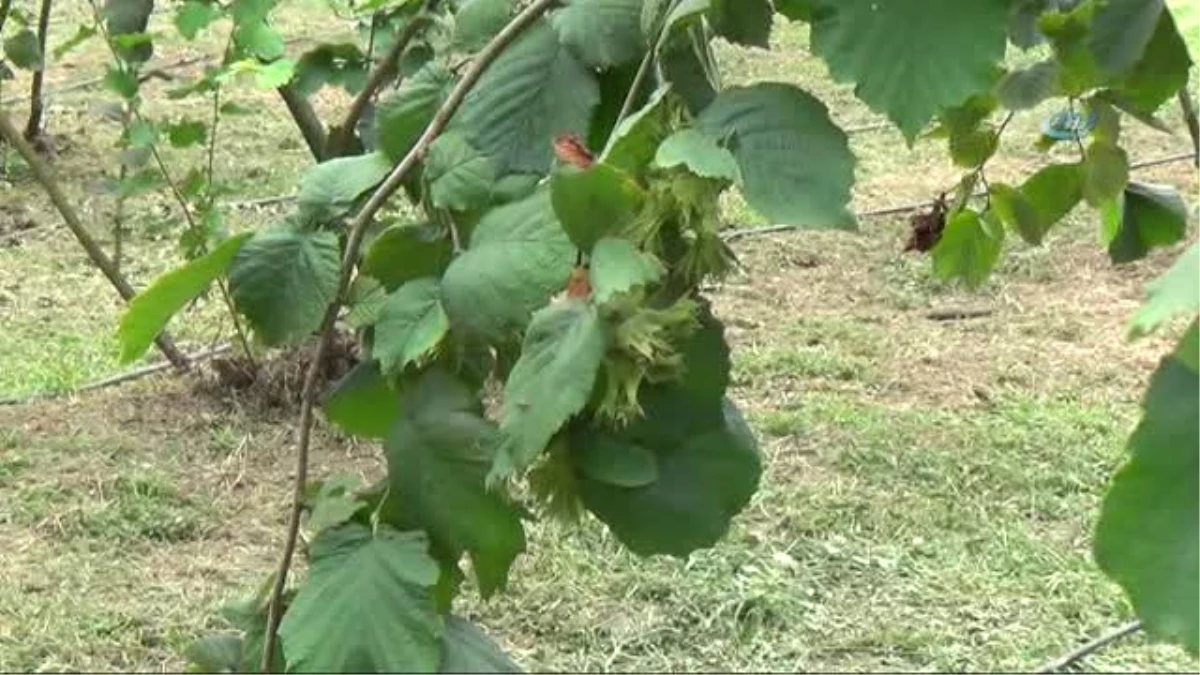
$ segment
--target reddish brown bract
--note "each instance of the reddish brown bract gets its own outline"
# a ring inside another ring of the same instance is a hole
[[[591,167],[596,162],[593,155],[581,142],[576,135],[564,134],[556,137],[553,143],[555,154],[559,161],[584,169]]]

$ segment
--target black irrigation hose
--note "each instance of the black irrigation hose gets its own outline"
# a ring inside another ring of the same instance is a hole
[[[806,228],[796,225],[774,225],[756,228],[732,230],[722,235],[724,241],[731,242],[745,238],[769,234],[791,231]],[[854,214],[858,219],[906,213],[928,208],[934,205],[935,201],[918,202],[864,211]],[[1193,152],[1187,152],[1139,162],[1130,165],[1129,170],[1136,170],[1194,159],[1198,156]],[[987,192],[975,192],[971,197],[983,197]]]
[[[76,388],[63,391],[39,392],[23,396],[0,399],[0,406],[8,406],[19,405],[39,400],[48,400],[118,385],[170,369],[174,366],[169,362],[163,361],[130,371],[100,379]],[[226,352],[231,349],[231,344],[225,344],[213,348],[186,355],[187,360],[194,364],[200,361]]]

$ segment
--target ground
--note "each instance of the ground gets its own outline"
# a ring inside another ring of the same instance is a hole
[[[469,593],[458,609],[482,624],[527,670],[736,671],[1029,670],[1094,634],[1132,618],[1121,591],[1095,568],[1088,548],[1101,494],[1122,459],[1141,393],[1167,338],[1127,343],[1125,327],[1146,282],[1163,269],[1176,251],[1163,251],[1138,264],[1114,268],[1097,242],[1097,215],[1081,208],[1039,248],[1010,241],[999,273],[977,293],[933,280],[925,257],[900,252],[907,234],[906,215],[865,219],[860,233],[788,233],[742,239],[734,245],[744,269],[711,291],[736,356],[732,397],[744,408],[763,445],[766,467],[762,488],[722,543],[687,560],[639,559],[626,552],[594,521],[575,531],[547,521],[531,525],[529,553],[518,561],[508,593],[485,604]],[[193,378],[162,375],[108,389],[0,407],[0,670],[169,671],[183,667],[182,652],[199,633],[223,627],[215,612],[222,602],[251,591],[272,568],[281,542],[292,467],[291,432],[295,411],[203,387]],[[0,398],[62,392],[117,372],[117,297],[84,258],[37,189],[10,158],[10,180],[0,185]],[[49,129],[57,138],[56,170],[105,244],[111,199],[90,189],[112,164],[116,129],[95,112],[107,95],[97,88],[68,89],[101,73],[104,53],[92,42],[51,69]],[[288,193],[310,161],[280,102],[246,86],[236,98],[267,113],[225,122],[217,170],[236,202]],[[854,207],[862,210],[926,200],[956,180],[941,144],[926,139],[910,149],[894,131],[871,129],[851,138],[859,162]],[[776,52],[721,48],[730,80],[773,79],[799,82],[828,102],[835,118],[849,128],[878,121],[804,51],[804,29],[783,25],[775,33]],[[174,213],[165,198],[138,199],[125,269],[140,285],[176,262]],[[1087,668],[1108,671],[1195,671],[1199,663],[1178,649],[1132,637],[1089,659]],[[315,448],[313,474],[376,476],[380,451],[320,427]],[[1016,179],[1048,161],[1031,143],[1045,109],[1018,117],[993,169],[994,179]],[[171,330],[193,350],[229,333],[216,305],[203,304]],[[1187,151],[1188,139],[1131,125],[1125,133],[1135,162]],[[285,12],[287,35],[328,37],[321,4],[297,2]],[[1197,173],[1186,161],[1138,171],[1137,178],[1171,184],[1194,197]],[[285,204],[233,206],[224,213],[234,229],[257,227],[287,212]],[[201,102],[148,96],[150,114],[159,118],[203,114]],[[160,45],[156,63],[214,52],[214,40]],[[70,34],[83,8],[63,0],[54,27],[59,40]],[[745,228],[763,224],[732,198],[728,220]],[[985,309],[977,319],[937,320],[931,310]],[[346,98],[323,91],[321,109],[336,110]],[[200,158],[180,151],[169,159],[185,169]],[[25,104],[6,98],[5,109],[18,116]],[[165,29],[170,15],[159,13],[152,25]]]

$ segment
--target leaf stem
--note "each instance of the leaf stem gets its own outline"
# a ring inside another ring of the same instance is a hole
[[[647,50],[636,72],[625,99],[614,123],[614,130],[632,112],[634,104],[652,65],[655,60],[656,48],[652,44]]]
[[[113,262],[88,232],[55,178],[44,161],[22,136],[4,111],[0,109],[0,137],[15,147],[27,164],[35,178],[42,186],[72,233],[84,249],[91,261],[107,278],[124,300],[131,300],[136,294],[135,290],[115,266]],[[167,334],[161,334],[154,340],[160,351],[177,370],[186,371],[191,366],[188,360],[176,347]]]
[[[443,103],[413,147],[369,198],[350,224],[338,285],[321,323],[315,355],[306,372],[301,401],[292,506],[284,545],[270,599],[262,659],[260,665],[262,672],[270,672],[279,625],[282,618],[282,600],[299,533],[308,468],[308,458],[317,386],[317,377],[332,340],[337,317],[353,275],[362,241],[373,218],[423,158],[429,146],[444,129],[467,95],[488,67],[520,34],[534,23],[559,0],[535,0],[517,15],[483,48]]]
[[[1192,100],[1189,88],[1186,84],[1177,94],[1179,105],[1193,143],[1193,147],[1196,154],[1194,161],[1194,165],[1200,169],[1200,121],[1198,121],[1197,112],[1195,102]]]
[[[401,57],[422,26],[429,20],[429,16],[440,0],[425,0],[424,5],[404,27],[387,52],[372,71],[366,84],[352,102],[341,124],[333,127],[328,135],[325,150],[325,157],[337,157],[346,153],[355,135],[355,127],[365,112],[368,105],[382,86],[394,75]],[[372,38],[374,31],[374,19],[372,25]]]

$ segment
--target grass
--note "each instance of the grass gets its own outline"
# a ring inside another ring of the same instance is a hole
[[[1120,463],[1145,381],[1168,339],[1125,342],[1125,321],[1141,299],[1141,287],[1171,260],[1170,250],[1131,267],[1113,268],[1096,244],[1096,216],[1081,209],[1036,249],[1009,241],[999,273],[974,294],[932,278],[927,259],[899,253],[908,228],[903,216],[865,221],[859,235],[821,232],[744,239],[735,246],[746,272],[727,279],[712,295],[734,349],[733,395],[760,436],[766,469],[761,490],[719,546],[684,559],[636,559],[593,520],[571,530],[549,521],[531,524],[529,552],[518,560],[509,592],[484,604],[470,591],[457,609],[482,624],[528,669],[555,671],[1025,671],[1132,615],[1126,601],[1090,560],[1090,533],[1106,482]],[[275,564],[290,487],[291,411],[263,411],[231,394],[216,396],[187,379],[163,377],[82,395],[0,409],[0,670],[174,671],[182,667],[182,651],[197,635],[221,627],[217,607],[254,589]],[[0,235],[17,243],[0,248],[0,396],[67,390],[118,370],[114,330],[121,306],[68,239],[34,185],[17,178],[0,193],[0,207],[20,209],[36,226],[10,235],[0,208]],[[309,161],[281,106],[269,95],[242,87],[238,102],[263,107],[262,115],[227,120],[217,171],[235,201],[289,192]],[[908,148],[894,131],[870,131],[851,137],[860,160],[854,206],[861,209],[925,200],[957,178],[937,141]],[[101,238],[111,200],[84,190],[111,164],[115,129],[98,124],[88,108],[106,95],[87,89],[53,98],[50,128],[71,140],[55,166]],[[830,105],[835,119],[851,126],[878,120],[804,52],[805,31],[788,25],[775,32],[776,52],[722,48],[731,83],[753,78],[800,81]],[[132,205],[135,235],[125,269],[140,285],[175,263],[176,211],[157,194]],[[1200,664],[1181,651],[1134,636],[1087,660],[1086,668],[1109,671],[1194,671]],[[381,471],[378,449],[318,429],[312,474],[348,473],[369,480]],[[1045,110],[1018,117],[994,169],[1008,181],[1047,161],[1024,144]],[[229,333],[218,306],[207,300],[172,329],[188,347]],[[1178,152],[1187,141],[1133,127],[1124,132],[1135,160]],[[104,56],[92,43],[51,71],[51,89],[96,71]],[[299,3],[285,14],[287,35],[307,35],[328,27],[315,3]],[[1195,172],[1176,164],[1138,174],[1196,194]],[[202,116],[203,100],[168,101],[152,93],[154,117]],[[257,228],[287,212],[277,209],[225,211],[232,229]],[[929,309],[986,306],[990,315],[965,321],[932,321]],[[161,61],[219,48],[211,36],[201,43],[159,45]],[[726,201],[731,223],[762,223],[736,196]],[[184,167],[198,158],[185,152],[171,156]],[[321,94],[323,110],[341,100]]]

